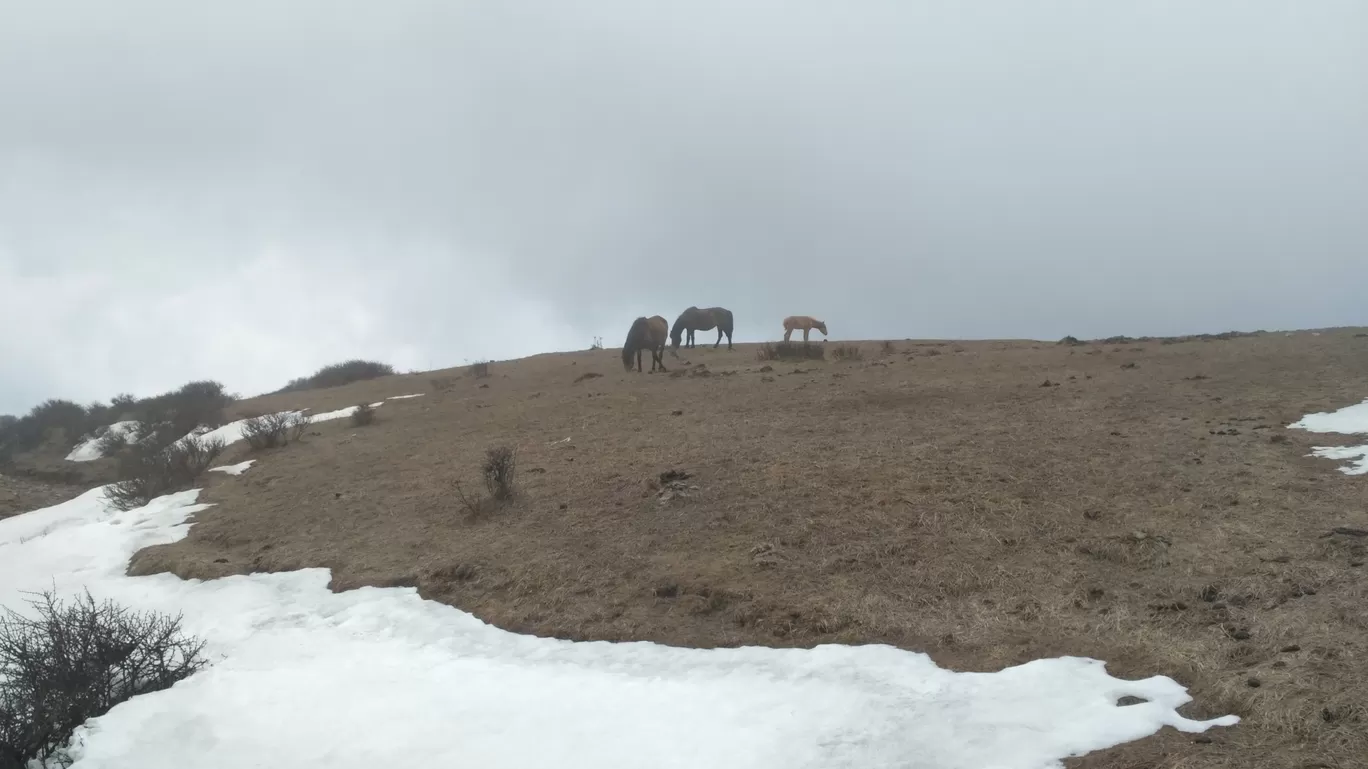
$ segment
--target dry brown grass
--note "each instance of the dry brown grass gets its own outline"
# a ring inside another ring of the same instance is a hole
[[[1195,738],[1173,731],[1069,762],[1085,767],[1350,767],[1368,757],[1368,584],[1364,536],[1327,533],[1337,526],[1368,528],[1364,479],[1342,476],[1331,462],[1305,457],[1309,446],[1335,440],[1282,429],[1307,412],[1335,409],[1363,399],[1365,344],[1355,329],[1166,344],[1158,340],[1113,346],[1020,342],[901,342],[901,352],[866,361],[757,363],[755,346],[690,351],[681,369],[706,361],[711,376],[646,377],[620,372],[604,350],[500,362],[497,377],[455,379],[423,398],[386,403],[384,420],[365,432],[322,422],[314,439],[276,453],[241,477],[210,477],[206,511],[184,541],[139,552],[130,571],[200,577],[328,565],[335,589],[408,584],[506,629],[574,639],[645,640],[696,646],[883,642],[930,653],[942,666],[988,671],[1038,657],[1070,654],[1103,658],[1120,677],[1170,675],[1193,691],[1192,717],[1239,713],[1243,723]],[[488,445],[518,449],[518,493],[491,516],[460,516],[451,483],[477,475]],[[317,412],[421,389],[435,372],[239,404],[262,411],[309,407]],[[613,373],[573,384],[589,366]]]

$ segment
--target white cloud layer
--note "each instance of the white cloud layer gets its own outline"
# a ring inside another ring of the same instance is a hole
[[[0,281],[7,297],[0,305],[0,412],[22,410],[44,397],[105,398],[122,389],[144,394],[208,376],[246,393],[271,388],[337,359],[366,355],[417,368],[586,346],[595,334],[616,345],[636,314],[675,315],[689,304],[732,307],[739,341],[775,338],[784,314],[824,316],[837,338],[925,336],[1085,336],[1359,324],[1368,243],[1368,6],[1356,0],[1114,3],[795,3],[764,0],[684,3],[400,0],[393,3],[253,0],[211,6],[160,0],[57,0],[7,8],[0,35]]]

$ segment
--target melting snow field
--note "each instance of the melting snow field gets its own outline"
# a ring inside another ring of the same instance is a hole
[[[102,454],[99,448],[99,443],[104,434],[97,437],[90,437],[79,444],[64,458],[68,461],[82,462],[93,461],[101,458]],[[107,431],[131,437],[131,432],[139,422],[133,421],[119,421],[108,426]]]
[[[1368,434],[1368,399],[1361,403],[1343,408],[1333,412],[1323,412],[1306,415],[1299,421],[1288,427],[1320,433]],[[1368,444],[1364,445],[1332,447],[1313,447],[1311,455],[1333,460],[1355,460],[1339,468],[1344,474],[1357,475],[1368,473]]]
[[[685,649],[649,643],[572,642],[506,633],[452,607],[422,600],[413,588],[365,588],[334,595],[326,568],[188,582],[167,574],[128,578],[125,565],[137,549],[185,537],[189,515],[206,509],[193,490],[162,497],[125,514],[106,509],[102,488],[65,503],[0,521],[0,605],[28,612],[23,593],[53,587],[65,595],[83,589],[137,609],[184,613],[184,629],[208,641],[209,667],[168,690],[135,698],[90,723],[72,740],[76,769],[169,769],[262,766],[366,768],[395,765],[506,767],[814,767],[910,767],[959,769],[1058,767],[1059,760],[1149,736],[1166,725],[1191,733],[1238,723],[1234,715],[1203,722],[1183,718],[1175,709],[1191,699],[1184,688],[1165,676],[1130,682],[1108,676],[1101,661],[1070,657],[1038,660],[992,674],[940,670],[927,656],[886,646],[821,646],[811,649]],[[251,467],[244,463],[214,469],[238,475]],[[1149,701],[1118,708],[1126,694]]]

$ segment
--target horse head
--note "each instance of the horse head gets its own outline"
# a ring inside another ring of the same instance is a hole
[[[814,320],[814,327],[821,331],[824,336],[828,335],[827,327],[824,321],[818,321]]]

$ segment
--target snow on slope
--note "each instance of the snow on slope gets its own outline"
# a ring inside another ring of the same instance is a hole
[[[65,458],[68,461],[84,462],[97,460],[101,458],[102,454],[99,448],[99,442],[103,438],[104,432],[98,436],[89,438],[78,444]],[[107,431],[130,437],[133,430],[138,423],[136,420],[116,422],[108,426]]]
[[[1191,733],[1238,722],[1234,715],[1201,723],[1183,718],[1174,709],[1191,699],[1183,687],[1165,676],[1130,682],[1109,676],[1100,661],[1081,658],[1042,659],[991,674],[942,671],[925,655],[885,646],[821,646],[811,649],[685,649],[649,643],[580,643],[507,633],[449,606],[422,600],[413,588],[365,588],[334,595],[326,569],[184,581],[170,575],[125,577],[126,562],[137,549],[183,538],[188,515],[205,509],[193,490],[158,498],[146,507],[123,513],[106,510],[102,488],[60,505],[0,521],[0,604],[24,611],[21,591],[88,588],[97,599],[111,598],[136,608],[184,613],[184,628],[207,639],[211,666],[168,690],[134,698],[83,728],[74,741],[75,769],[170,769],[263,766],[372,768],[393,765],[508,767],[698,767],[914,767],[948,769],[1058,767],[1060,759],[1152,735],[1166,724]],[[1125,694],[1147,699],[1142,705],[1116,706]]]
[[[226,446],[242,439],[242,424],[247,420],[238,420],[212,430],[201,428],[182,438],[199,437],[222,438]],[[69,461],[94,461],[102,457],[98,446],[99,438],[92,438],[77,445],[65,459]],[[356,410],[355,406],[311,416],[309,422],[314,423],[349,417]],[[109,430],[127,434],[137,425],[137,421],[121,421],[108,426]],[[422,393],[387,397],[385,400],[398,400],[422,397]],[[370,404],[372,408],[384,405],[382,401]],[[296,412],[279,412],[285,414]]]
[[[1287,427],[1319,433],[1368,434],[1368,399],[1361,403],[1340,409],[1334,412],[1322,412],[1309,414]],[[1329,447],[1313,447],[1310,455],[1333,460],[1355,460],[1339,468],[1341,472],[1350,475],[1368,474],[1368,444],[1351,446]]]

